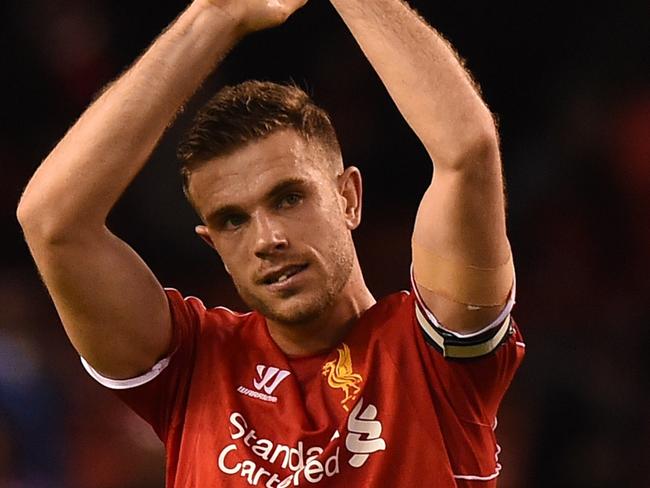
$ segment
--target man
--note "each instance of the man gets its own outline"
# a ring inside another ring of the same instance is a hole
[[[186,193],[204,223],[195,231],[219,253],[241,296],[255,312],[242,315],[222,308],[206,309],[199,300],[162,287],[136,253],[105,227],[106,215],[142,166],[179,108],[241,36],[283,23],[304,0],[195,0],[131,68],[93,103],[36,171],[17,210],[27,241],[67,332],[90,374],[118,394],[155,429],[167,448],[167,486],[370,486],[495,486],[500,469],[494,432],[497,407],[523,356],[523,342],[509,315],[514,301],[514,273],[506,234],[500,158],[495,123],[451,47],[401,0],[331,0],[385,84],[398,107],[435,162],[435,177],[422,200],[413,235],[413,291],[394,294],[376,302],[364,283],[350,234],[361,219],[361,177],[356,167],[345,168],[328,116],[297,88],[253,81],[221,91],[200,114],[180,149]]]

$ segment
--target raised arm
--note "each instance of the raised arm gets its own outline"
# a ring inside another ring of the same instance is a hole
[[[107,215],[122,193],[145,164],[157,142],[181,106],[193,93],[239,38],[250,32],[280,24],[307,0],[195,0],[151,46],[127,72],[106,88],[102,95],[90,106],[40,166],[26,188],[17,213],[30,249],[71,341],[79,353],[102,374],[115,378],[133,377],[147,370],[168,351],[171,339],[171,318],[163,289],[147,266],[131,248],[107,229],[105,223]]]
[[[470,333],[485,327],[498,317],[506,301],[513,277],[508,240],[506,235],[503,187],[497,132],[492,115],[482,100],[473,81],[449,43],[401,0],[331,0],[385,85],[403,116],[425,146],[434,163],[434,177],[422,200],[417,216],[413,237],[414,277],[423,300],[446,328],[463,333]]]

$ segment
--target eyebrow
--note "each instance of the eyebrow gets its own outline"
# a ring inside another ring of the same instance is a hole
[[[302,178],[296,177],[285,179],[279,182],[274,186],[264,195],[263,199],[269,201],[274,199],[292,189],[299,187],[305,187],[309,185],[308,181]],[[224,205],[213,210],[208,213],[205,219],[208,222],[218,220],[226,216],[245,212],[244,208],[239,205]]]

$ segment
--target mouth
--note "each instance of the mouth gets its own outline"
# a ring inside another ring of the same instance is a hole
[[[309,266],[306,264],[299,264],[295,265],[290,265],[279,268],[268,273],[263,276],[260,282],[261,284],[269,286],[274,285],[276,286],[283,285],[291,281],[297,275],[306,269]]]

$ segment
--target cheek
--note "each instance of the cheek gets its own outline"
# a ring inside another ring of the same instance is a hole
[[[242,273],[241,266],[242,259],[238,256],[238,252],[240,252],[241,246],[226,244],[223,242],[219,242],[215,247],[216,250],[228,274],[232,276],[233,279]]]
[[[345,233],[348,231],[345,219],[343,214],[338,206],[332,206],[329,210],[321,224],[323,228],[322,231],[324,235],[328,235],[330,239],[333,239],[337,240],[345,238]]]
[[[312,210],[312,229],[316,227],[329,234],[345,225],[344,214],[338,199],[339,193],[333,192],[319,199],[317,205]]]
[[[314,246],[328,263],[340,259],[340,254],[344,253],[349,239],[349,231],[340,215],[335,214],[318,222],[314,222],[314,226],[308,226],[309,230],[306,238],[310,240]]]

